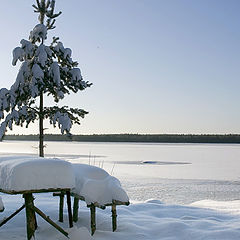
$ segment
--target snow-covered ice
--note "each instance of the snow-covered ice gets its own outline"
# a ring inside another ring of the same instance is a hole
[[[0,157],[0,189],[7,191],[18,191],[33,190],[67,188],[74,188],[74,178],[71,164],[69,162],[58,159],[34,157],[26,156],[13,156],[9,157]]]
[[[96,203],[101,204],[99,205],[111,204],[113,200],[116,200],[124,202],[128,202],[129,198],[124,190],[121,186],[120,181],[114,177],[109,175],[106,171],[102,169],[97,167],[84,164],[73,164],[75,176],[75,187],[73,192],[79,195],[84,197],[87,204]]]

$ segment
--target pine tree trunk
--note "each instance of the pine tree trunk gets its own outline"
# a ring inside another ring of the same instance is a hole
[[[44,119],[43,108],[43,92],[41,92],[40,97],[39,115],[39,155],[40,157],[44,157],[44,146],[43,142],[44,138],[43,119]],[[44,24],[44,18],[46,9],[42,6],[45,6],[45,0],[41,0],[41,3],[42,9],[40,9],[40,13],[39,18],[40,24]],[[44,41],[45,40],[42,40],[42,45]]]
[[[46,10],[45,7],[45,0],[41,0],[41,3],[42,9],[40,9],[40,13],[39,18],[40,24],[44,24],[45,10]]]
[[[44,157],[44,146],[43,142],[44,138],[43,121],[44,116],[43,111],[43,93],[40,94],[40,98],[39,115],[39,155],[40,157]]]

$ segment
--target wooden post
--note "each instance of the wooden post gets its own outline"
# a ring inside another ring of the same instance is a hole
[[[31,240],[33,236],[34,238],[34,234],[36,226],[36,221],[34,209],[34,199],[32,195],[32,193],[25,193],[24,195],[23,193],[24,200],[25,198],[26,215],[27,233],[27,239],[30,240]]]
[[[90,207],[91,217],[91,234],[93,235],[95,233],[96,229],[96,208],[93,203],[92,205],[91,203]]]
[[[73,226],[73,220],[72,215],[71,202],[70,191],[66,191],[67,199],[68,213],[69,223],[69,227],[72,228]]]
[[[76,222],[78,221],[78,217],[79,203],[79,198],[75,197],[74,198],[73,213],[73,221]]]
[[[59,196],[60,197],[59,210],[59,222],[63,222],[63,216],[64,202],[64,194],[62,191]]]
[[[112,204],[112,227],[113,233],[117,228],[117,216],[116,205],[114,204]]]

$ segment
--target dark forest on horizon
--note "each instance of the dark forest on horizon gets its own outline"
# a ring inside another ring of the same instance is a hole
[[[66,141],[89,142],[135,142],[158,143],[231,143],[240,144],[240,134],[103,134],[81,135],[74,135],[68,136],[70,135],[51,134],[47,134],[43,137],[45,141]],[[18,140],[31,141],[35,141],[39,140],[39,135],[6,135],[3,140]]]

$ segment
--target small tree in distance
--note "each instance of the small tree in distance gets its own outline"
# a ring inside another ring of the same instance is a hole
[[[70,130],[73,124],[80,124],[80,118],[83,118],[87,112],[82,109],[56,106],[50,107],[44,107],[43,98],[45,94],[52,96],[55,103],[64,98],[65,94],[69,94],[71,91],[75,93],[91,86],[91,83],[83,81],[80,69],[78,67],[78,63],[72,60],[71,56],[72,52],[70,48],[65,48],[58,37],[54,37],[49,46],[45,45],[48,31],[55,28],[56,19],[61,13],[54,13],[55,5],[55,0],[36,0],[36,5],[33,5],[35,12],[39,13],[39,22],[30,33],[29,40],[21,39],[21,47],[16,47],[13,51],[13,59],[12,64],[15,66],[18,60],[22,63],[15,82],[9,90],[5,88],[0,89],[0,117],[1,121],[0,132],[0,139],[4,137],[7,127],[11,130],[13,123],[22,126],[25,124],[26,128],[32,122],[39,121],[39,156],[44,157],[44,147],[43,143],[44,137],[44,133],[43,120],[48,118],[54,127],[58,126],[61,130],[62,134],[70,134]]]

